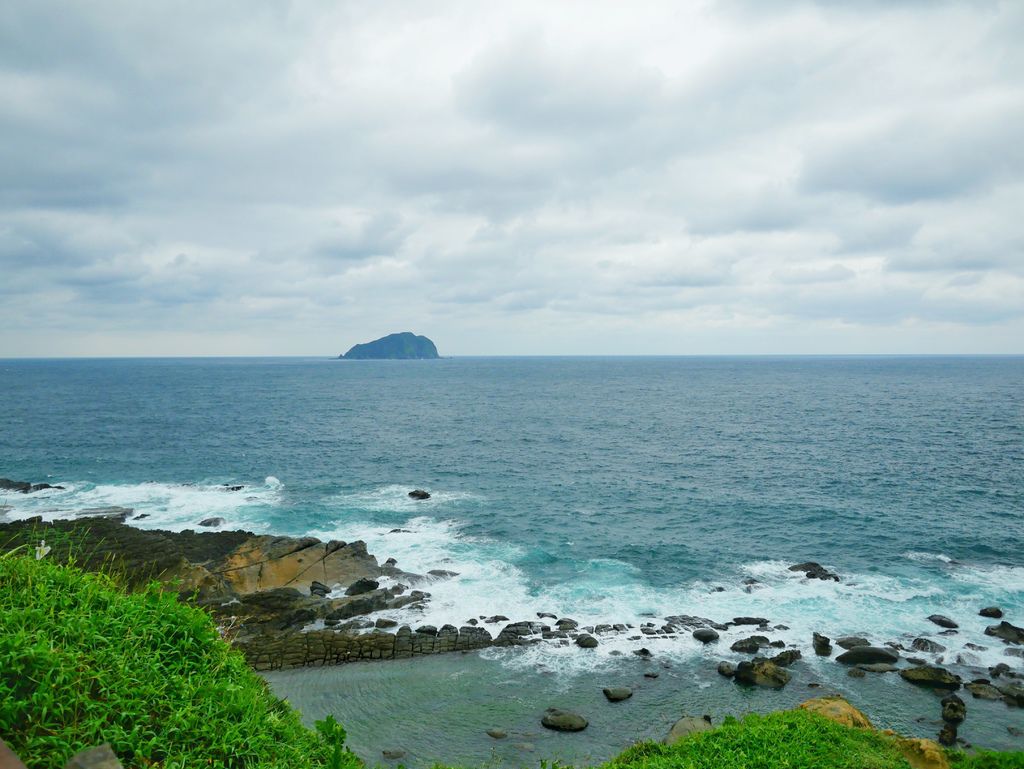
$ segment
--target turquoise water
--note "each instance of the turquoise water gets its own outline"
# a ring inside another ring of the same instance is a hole
[[[879,642],[928,635],[981,670],[999,660],[1022,666],[984,635],[978,607],[998,603],[1018,625],[1024,618],[1024,357],[1003,357],[843,358],[480,358],[414,362],[254,359],[0,361],[0,476],[64,484],[68,490],[3,497],[7,517],[68,515],[83,507],[124,504],[149,515],[139,526],[182,529],[217,515],[231,528],[365,540],[381,560],[393,555],[406,570],[450,569],[460,577],[432,585],[433,600],[425,615],[393,615],[402,622],[461,625],[469,617],[499,613],[521,620],[543,611],[590,622],[642,622],[672,614],[697,614],[719,620],[752,613],[789,626],[773,636],[806,649],[811,632],[867,634]],[[625,635],[607,639],[593,654],[545,645],[512,654],[489,651],[466,668],[485,696],[496,671],[586,687],[608,675],[639,643]],[[658,642],[658,658],[694,672],[732,654],[720,648],[711,661],[691,638]],[[817,560],[844,576],[839,584],[805,580],[785,567],[803,560]],[[987,744],[1013,742],[1004,728],[1022,715],[999,705]],[[943,638],[925,617],[937,611],[961,622],[960,634]],[[416,486],[433,492],[430,501],[414,502],[405,493]],[[727,710],[737,691],[729,684],[720,706]],[[375,737],[352,736],[371,753]],[[244,484],[241,492],[225,492],[219,483]],[[607,739],[628,743],[626,727]],[[345,669],[321,674],[344,682]]]

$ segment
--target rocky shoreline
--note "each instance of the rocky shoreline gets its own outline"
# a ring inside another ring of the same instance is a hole
[[[945,724],[939,741],[954,745],[957,726],[966,715],[966,706],[954,693],[962,688],[977,699],[1001,700],[1009,707],[1024,707],[1024,629],[1003,618],[999,607],[980,607],[978,614],[994,621],[984,633],[1004,648],[1007,661],[984,669],[962,655],[944,660],[945,645],[928,635],[954,635],[959,625],[941,614],[922,618],[922,634],[907,643],[889,639],[876,642],[859,635],[834,639],[816,632],[804,648],[771,638],[773,631],[789,629],[764,617],[736,617],[724,622],[682,614],[653,619],[637,626],[630,623],[582,625],[573,619],[539,611],[536,617],[514,621],[502,615],[470,617],[461,627],[401,624],[378,613],[402,609],[425,609],[430,599],[429,585],[458,575],[439,569],[420,574],[403,571],[392,558],[381,565],[362,542],[322,541],[312,537],[282,537],[241,531],[175,532],[139,529],[126,524],[130,509],[87,510],[76,519],[48,521],[36,518],[0,524],[0,552],[45,541],[58,561],[72,555],[83,569],[113,569],[134,586],[157,580],[186,600],[206,609],[255,670],[267,670],[340,664],[353,661],[401,659],[423,655],[542,644],[576,646],[583,655],[613,638],[629,639],[633,654],[646,660],[656,656],[660,642],[687,636],[710,648],[727,643],[733,655],[750,655],[750,659],[719,662],[718,672],[741,686],[781,688],[799,672],[804,654],[833,658],[853,677],[895,673],[910,684],[948,693],[942,705]],[[841,581],[841,577],[812,561],[790,567],[810,579]]]

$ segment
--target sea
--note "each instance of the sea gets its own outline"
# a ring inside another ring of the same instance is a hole
[[[364,541],[381,562],[392,556],[405,571],[450,570],[458,576],[431,584],[428,607],[383,614],[413,626],[455,624],[500,613],[515,622],[548,613],[587,625],[628,623],[634,630],[602,637],[595,650],[553,644],[266,674],[269,685],[313,722],[332,712],[348,729],[348,745],[374,765],[386,750],[405,751],[400,763],[531,766],[553,759],[582,766],[609,758],[638,739],[659,739],[683,715],[735,716],[787,707],[828,692],[845,695],[881,727],[933,738],[941,724],[939,698],[889,673],[850,678],[843,667],[810,651],[811,634],[861,635],[877,643],[931,639],[946,648],[941,654],[905,653],[950,665],[967,680],[1001,662],[1021,672],[1024,661],[985,633],[981,607],[1000,606],[1010,621],[1024,626],[1024,357],[470,357],[423,361],[347,361],[324,358],[71,359],[0,361],[0,477],[63,485],[66,489],[0,496],[0,522],[29,516],[68,517],[85,508],[121,505],[148,516],[131,525],[182,531],[213,515],[228,529]],[[638,627],[681,613],[725,621],[744,614],[769,618],[773,637],[804,651],[788,686],[779,691],[743,689],[715,672],[718,661],[743,659],[727,646],[746,633],[736,628],[706,647],[688,636],[636,639]],[[963,695],[969,712],[959,734],[970,744],[993,749],[1024,749],[1024,710]],[[550,733],[538,721],[547,707],[572,708],[591,721],[577,734]],[[841,582],[810,580],[787,567],[803,561],[817,561],[841,576]],[[600,689],[621,684],[635,689],[631,700],[609,704]],[[960,628],[948,636],[926,618],[935,613],[953,618]],[[416,487],[430,492],[428,501],[408,498]],[[503,729],[509,737],[493,740],[487,728]]]

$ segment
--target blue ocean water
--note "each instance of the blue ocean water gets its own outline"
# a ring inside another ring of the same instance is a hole
[[[4,496],[0,516],[69,515],[85,506],[124,505],[149,515],[138,526],[182,529],[215,514],[230,528],[367,540],[371,552],[410,571],[447,568],[460,576],[435,585],[427,613],[401,621],[462,624],[468,617],[497,613],[521,620],[543,610],[589,622],[635,622],[670,614],[695,614],[723,620],[739,614],[766,616],[788,626],[778,637],[806,646],[811,632],[868,633],[877,641],[910,639],[939,630],[923,618],[937,612],[958,618],[962,631],[942,643],[979,668],[1002,661],[1018,664],[986,636],[978,607],[995,604],[1024,625],[1024,357],[458,358],[433,361],[342,361],[323,359],[0,360],[0,476],[66,485],[68,490]],[[597,655],[548,646],[514,654],[484,652],[508,670],[545,668],[567,677],[592,674],[639,644],[624,637],[603,643]],[[839,584],[805,580],[785,567],[804,560],[817,560],[844,576]],[[673,660],[700,660],[707,652],[686,638],[664,643],[658,652]],[[431,500],[413,502],[406,491],[428,488]],[[240,492],[223,491],[222,483],[244,484]]]

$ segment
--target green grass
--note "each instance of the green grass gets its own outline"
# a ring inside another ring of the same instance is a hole
[[[159,767],[170,769],[201,767],[263,768],[360,767],[362,762],[346,750],[336,750],[345,733],[338,727],[325,724],[319,735],[302,726],[298,713],[271,693],[264,682],[246,666],[243,657],[222,641],[210,617],[154,586],[129,594],[108,575],[92,573],[25,555],[0,556],[0,735],[31,769],[61,767],[76,751],[109,741],[125,767]]]
[[[998,752],[980,751],[976,754],[969,755],[959,752],[950,754],[952,769],[1024,769],[1024,752]]]

